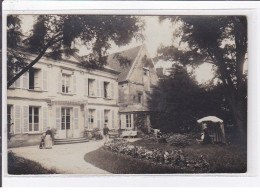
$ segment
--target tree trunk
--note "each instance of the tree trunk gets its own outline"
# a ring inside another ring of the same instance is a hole
[[[228,95],[227,99],[228,101],[229,107],[230,107],[233,114],[234,119],[236,124],[237,130],[239,134],[241,142],[244,143],[246,143],[247,137],[247,126],[246,118],[247,120],[246,114],[247,116],[246,111],[244,114],[244,110],[246,110],[243,106],[243,105],[236,97],[232,91],[231,95]]]

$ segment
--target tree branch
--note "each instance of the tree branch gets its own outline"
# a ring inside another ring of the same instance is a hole
[[[35,59],[27,66],[21,71],[12,78],[9,81],[8,79],[7,88],[11,88],[9,87],[18,79],[27,71],[39,61],[46,52],[49,47],[58,42],[62,40],[63,39],[62,37],[56,40],[54,39],[61,35],[61,33],[59,33],[59,34],[52,38],[46,45]]]

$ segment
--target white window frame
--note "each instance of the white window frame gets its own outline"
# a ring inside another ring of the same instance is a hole
[[[39,91],[41,90],[40,81],[40,73],[42,70],[38,68],[32,68],[31,71],[28,71],[28,89],[30,90]],[[33,88],[30,88],[30,74],[32,70],[33,72],[33,80],[34,78]]]
[[[104,112],[104,124],[107,124],[107,127],[109,127],[110,119],[109,120],[110,116],[110,112],[112,112],[108,109],[105,109]],[[106,117],[107,115],[107,123],[106,121]],[[106,113],[107,113],[108,114],[106,114]]]
[[[94,87],[95,83],[95,79],[88,78],[88,96],[93,97],[96,95],[95,92],[94,88],[96,87]]]
[[[29,133],[40,132],[40,107],[34,106],[29,106],[29,129],[28,131]],[[38,124],[37,122],[38,126],[38,130],[36,132],[35,129],[35,125],[36,123],[34,122],[35,110],[33,109],[37,108],[38,110]],[[32,118],[32,122],[30,124],[30,108],[32,108],[32,115],[31,113]],[[30,125],[32,126],[32,130],[30,130]]]
[[[126,114],[126,118],[125,116],[126,120],[126,128],[132,128],[131,115],[132,114]]]
[[[88,121],[89,129],[94,129],[95,125],[94,127],[95,123],[95,109],[89,109],[88,112]],[[93,121],[94,122],[91,122],[91,118]]]
[[[61,81],[61,92],[66,94],[70,94],[72,90],[71,89],[72,86],[71,81],[71,75],[63,73],[62,72]],[[63,80],[64,82],[64,92],[63,89]],[[68,80],[68,84],[67,83]],[[68,89],[67,87],[68,86]]]
[[[61,107],[61,130],[67,130],[71,130],[72,128],[72,117],[71,119],[72,115],[72,109],[68,107]],[[67,129],[67,120],[66,115],[68,109],[70,114],[68,115],[70,116],[69,123],[69,127],[70,125],[69,129]],[[65,116],[64,122],[62,122],[62,118],[63,116],[62,111],[64,108],[64,118]],[[62,123],[66,124],[64,126],[66,127],[63,129],[62,127]]]

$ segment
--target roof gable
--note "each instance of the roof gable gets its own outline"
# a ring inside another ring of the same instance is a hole
[[[135,47],[124,51],[111,54],[107,56],[107,66],[109,66],[111,68],[116,70],[117,71],[121,72],[118,77],[118,81],[121,82],[126,81],[130,70],[134,63],[142,47],[142,44],[141,46]]]

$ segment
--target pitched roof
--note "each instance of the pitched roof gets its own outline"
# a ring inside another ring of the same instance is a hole
[[[120,72],[118,79],[119,82],[125,81],[132,66],[139,52],[142,47],[142,45],[130,49],[108,55],[107,60],[107,66],[115,70]]]

